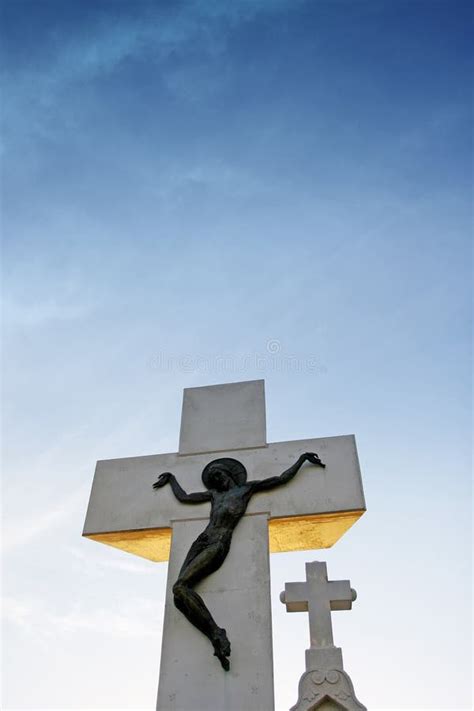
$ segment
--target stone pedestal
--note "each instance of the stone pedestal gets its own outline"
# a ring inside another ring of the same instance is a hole
[[[366,707],[357,700],[350,677],[343,669],[342,650],[336,646],[326,648],[306,650],[306,666],[307,670],[300,679],[298,690],[299,694],[297,703],[289,711],[350,711],[366,711]]]

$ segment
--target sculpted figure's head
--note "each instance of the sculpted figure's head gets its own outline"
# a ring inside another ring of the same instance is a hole
[[[212,461],[206,465],[202,473],[202,481],[208,490],[223,491],[227,491],[235,486],[239,486],[245,483],[247,479],[247,472],[243,464],[237,460],[230,458],[221,458]]]

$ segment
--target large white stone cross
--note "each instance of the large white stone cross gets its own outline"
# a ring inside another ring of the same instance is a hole
[[[266,444],[264,384],[262,380],[184,389],[179,452],[99,461],[96,468],[83,535],[154,561],[169,561],[157,710],[162,711],[195,711],[203,709],[234,711],[270,711],[274,708],[269,561],[268,552],[322,548],[332,546],[366,510],[354,437],[352,435]],[[243,462],[251,479],[261,479],[280,474],[307,451],[317,452],[326,465],[325,469],[306,464],[292,481],[281,488],[255,495],[234,533],[230,551],[222,567],[201,583],[197,589],[219,625],[226,628],[232,647],[230,672],[223,671],[207,640],[173,605],[172,587],[191,544],[207,525],[210,508],[208,503],[191,506],[177,502],[169,486],[154,492],[152,486],[160,473],[170,470],[187,493],[205,490],[200,477],[204,466],[217,457],[228,456]]]
[[[350,586],[350,581],[328,581],[326,562],[315,562],[306,563],[306,582],[285,583],[285,591],[280,594],[281,601],[285,604],[288,612],[297,612],[304,611],[309,613],[310,641],[311,648],[316,648],[333,646],[333,640],[331,610],[347,610],[352,608],[352,603],[356,598],[356,592]]]

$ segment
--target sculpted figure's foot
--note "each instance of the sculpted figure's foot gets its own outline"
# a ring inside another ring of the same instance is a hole
[[[231,646],[229,641],[227,637],[225,629],[220,628],[215,634],[212,639],[212,643],[214,648],[214,657],[216,655],[225,671],[228,671],[230,668],[230,663],[227,658],[231,653]]]

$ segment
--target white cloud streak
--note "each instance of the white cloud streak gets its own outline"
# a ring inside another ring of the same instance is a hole
[[[71,495],[63,499],[47,510],[35,516],[28,515],[21,518],[17,517],[4,520],[2,530],[2,549],[5,554],[18,547],[23,546],[40,537],[49,533],[66,522],[84,506],[85,497],[89,487],[82,486]]]
[[[128,600],[126,604],[109,603],[108,607],[85,611],[78,603],[64,613],[55,612],[37,601],[25,598],[5,597],[2,602],[2,616],[5,621],[19,628],[26,634],[35,638],[41,643],[61,635],[69,635],[84,631],[101,629],[104,635],[123,637],[147,637],[156,638],[156,628],[162,605],[162,601],[153,600],[137,597]]]
[[[198,43],[203,52],[210,56],[220,55],[226,50],[228,32],[260,14],[276,14],[287,9],[294,10],[297,3],[286,0],[242,0],[232,3],[225,3],[197,0],[187,4],[185,13],[178,8],[166,13],[155,7],[152,12],[144,10],[138,17],[104,18],[98,12],[96,23],[59,44],[49,61],[42,63],[32,59],[29,65],[17,72],[3,75],[2,81],[8,100],[6,104],[6,124],[16,131],[53,137],[59,128],[52,119],[64,88],[83,82],[90,82],[109,75],[123,63],[134,58],[146,57],[152,64],[158,64],[169,57],[187,53]],[[185,76],[170,76],[169,87],[183,97],[189,91],[183,87]],[[75,122],[74,117],[68,116],[69,121]]]
[[[8,297],[4,302],[3,309],[3,320],[4,326],[22,326],[33,327],[42,326],[50,322],[57,321],[69,321],[84,318],[89,312],[87,305],[77,303],[71,304],[59,303],[57,300],[50,298],[44,301],[26,303],[22,303]]]
[[[155,574],[156,568],[156,564],[150,564],[135,562],[130,554],[126,554],[117,551],[116,554],[122,556],[118,559],[114,559],[110,560],[108,557],[111,552],[110,547],[107,546],[106,554],[99,556],[92,556],[73,546],[65,546],[66,553],[83,564],[83,566],[89,570],[93,567],[98,567],[112,569],[124,572],[141,575],[146,575]],[[121,559],[124,555],[128,557]]]

